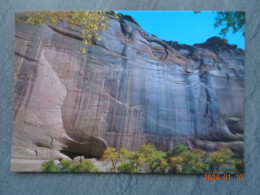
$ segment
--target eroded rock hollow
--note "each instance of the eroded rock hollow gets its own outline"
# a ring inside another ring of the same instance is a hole
[[[210,38],[204,43],[191,46],[161,40],[156,37],[145,32],[131,17],[125,16],[116,19],[111,15],[108,22],[109,28],[100,33],[101,41],[88,48],[86,53],[81,53],[82,42],[79,31],[70,29],[64,20],[57,25],[44,26],[16,23],[15,32],[15,89],[12,159],[53,159],[68,158],[62,151],[72,152],[92,156],[101,156],[106,147],[125,147],[130,150],[137,150],[142,143],[151,143],[158,149],[165,151],[172,148],[178,143],[187,144],[190,148],[197,147],[209,151],[215,150],[221,146],[228,146],[235,152],[241,153],[243,149],[243,96],[244,52],[232,45],[217,37]]]

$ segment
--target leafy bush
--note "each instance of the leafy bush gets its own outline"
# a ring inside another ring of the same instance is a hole
[[[61,160],[60,163],[56,164],[55,164],[53,160],[48,161],[43,163],[42,165],[43,169],[42,171],[45,172],[99,172],[99,170],[97,169],[95,169],[94,165],[92,162],[85,159],[83,159],[79,161],[65,160]]]
[[[168,157],[177,156],[184,152],[187,152],[188,150],[187,146],[180,144],[178,144],[172,151],[168,151],[166,155]]]
[[[198,164],[198,155],[190,151],[185,151],[187,152],[183,152],[179,155],[183,158],[182,167],[182,172],[185,173],[192,173],[193,171],[192,172],[192,168],[197,162]]]
[[[128,152],[128,157],[126,158],[126,162],[122,162],[119,166],[117,170],[124,173],[146,172],[155,173],[175,173],[198,174],[202,174],[217,171],[219,171],[220,166],[224,163],[227,163],[222,169],[222,171],[229,173],[239,172],[238,173],[243,172],[243,160],[237,160],[233,162],[233,169],[231,166],[230,160],[233,155],[232,151],[228,148],[221,148],[217,151],[211,154],[205,152],[200,149],[193,149],[189,150],[186,146],[179,144],[171,151],[167,152],[166,157],[163,152],[155,149],[151,144],[144,144],[140,146],[138,151],[134,152]]]
[[[127,149],[123,148],[122,148],[118,151],[117,152],[115,148],[107,148],[104,152],[101,159],[104,160],[108,159],[107,160],[111,161],[112,164],[111,171],[116,172],[117,162],[118,164],[119,160],[128,159],[131,154]]]
[[[159,173],[165,172],[163,171],[168,165],[166,159],[165,160],[164,155],[162,151],[154,151],[147,159],[148,166],[151,173],[154,173],[158,171],[157,169],[160,169]]]
[[[122,173],[136,173],[137,171],[136,167],[135,167],[133,162],[130,162],[126,163],[125,162],[121,163],[118,167],[117,170]]]
[[[59,166],[60,172],[73,172],[73,169],[75,165],[73,164],[71,160],[61,160]]]
[[[117,150],[114,148],[108,148],[105,150],[101,159],[110,161],[112,165],[111,171],[115,172],[117,171],[123,173],[136,173],[140,172],[153,173],[173,173],[198,174],[211,173],[217,171],[218,173],[221,166],[221,172],[230,174],[237,173],[244,173],[244,163],[243,159],[231,159],[233,155],[232,151],[228,148],[221,148],[217,151],[213,152],[212,154],[206,153],[199,149],[193,149],[189,150],[186,146],[179,144],[171,151],[166,154],[159,150],[156,150],[154,146],[150,144],[144,144],[139,147],[138,151],[129,151],[124,148]],[[84,159],[72,160],[62,160],[57,164],[52,160],[43,163],[42,166],[44,172],[99,172],[91,161]]]
[[[234,173],[243,174],[244,172],[244,160],[242,159],[238,159],[240,160],[235,160],[233,163],[233,170],[236,172]]]
[[[170,170],[171,173],[181,173],[182,171],[181,165],[183,161],[183,158],[181,156],[177,156],[175,157],[171,157],[169,158],[170,164],[171,169]]]
[[[59,168],[55,165],[54,160],[49,160],[51,161],[45,162],[42,164],[43,170],[41,171],[46,172],[59,172]]]
[[[214,173],[215,169],[217,171],[219,171],[219,169],[222,164],[227,162],[233,155],[232,151],[228,148],[220,148],[219,151],[214,152],[211,156],[210,159],[210,163],[211,169]]]
[[[141,145],[138,151],[139,155],[139,161],[143,162],[141,164],[146,166],[147,167],[149,172],[153,173],[158,172],[162,173],[167,166],[168,166],[167,161],[164,157],[164,153],[162,151],[156,150],[155,149],[151,144],[145,144]]]
[[[92,172],[94,169],[94,165],[91,161],[85,160],[81,160],[80,163],[76,164],[72,170],[74,170],[71,172]]]
[[[209,169],[208,165],[202,162],[197,162],[196,164],[191,167],[192,173],[199,173],[204,174],[202,173],[207,173]]]

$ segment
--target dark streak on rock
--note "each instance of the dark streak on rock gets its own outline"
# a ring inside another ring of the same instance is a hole
[[[57,33],[67,37],[81,41],[83,40],[83,39],[77,36],[70,33],[67,33],[60,30],[52,26],[47,25],[47,27],[48,27]]]
[[[30,61],[36,62],[40,62],[34,59],[30,58],[29,58],[18,53],[16,51],[15,54],[16,55]]]

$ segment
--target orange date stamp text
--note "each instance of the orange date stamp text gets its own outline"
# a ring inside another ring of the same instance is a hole
[[[204,174],[204,181],[217,181],[221,179],[223,179],[225,181],[230,181],[231,175],[229,174],[224,174],[223,176],[218,174]],[[243,179],[243,174],[238,174],[234,175],[237,181],[242,181]]]

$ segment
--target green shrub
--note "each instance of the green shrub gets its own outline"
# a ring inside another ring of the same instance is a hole
[[[58,167],[55,165],[54,160],[49,160],[51,161],[45,162],[42,164],[43,170],[41,171],[46,172],[59,172],[60,171]]]
[[[58,166],[61,172],[71,172],[71,170],[74,166],[71,160],[61,160],[59,166]]]
[[[220,148],[220,149],[212,154],[210,158],[210,163],[211,171],[219,171],[219,169],[222,164],[227,162],[233,155],[232,151],[228,148]]]
[[[235,160],[233,163],[233,170],[236,172],[234,173],[243,174],[244,172],[244,160],[242,159],[238,159],[240,160]]]
[[[193,173],[201,173],[199,174],[207,173],[209,169],[208,165],[202,162],[198,162],[194,165],[193,165],[191,169]]]
[[[178,156],[182,153],[188,151],[188,150],[187,146],[180,144],[178,144],[172,151],[168,151],[166,154],[166,157]]]
[[[81,160],[78,164],[77,163],[73,169],[72,168],[73,172],[92,172],[94,169],[95,168],[93,163],[91,161],[85,160]]]
[[[185,151],[187,152],[183,152],[179,155],[181,156],[183,160],[182,165],[182,172],[185,173],[191,173],[193,172],[192,167],[195,166],[196,163],[198,163],[198,155],[195,155],[197,154],[190,152],[192,151]]]
[[[122,163],[118,166],[117,170],[122,173],[136,173],[137,171],[137,170],[133,163],[131,162],[129,162],[127,163],[124,162]]]
[[[84,159],[79,161],[65,160],[61,160],[59,164],[55,165],[53,160],[48,161],[43,163],[42,165],[43,169],[42,171],[45,172],[99,172],[99,170],[95,168],[94,164],[90,161]]]

